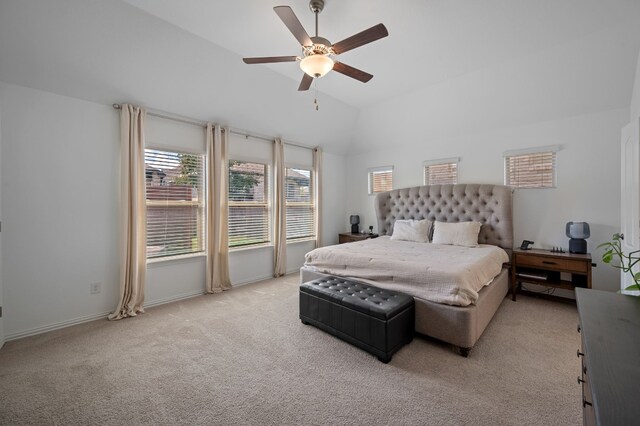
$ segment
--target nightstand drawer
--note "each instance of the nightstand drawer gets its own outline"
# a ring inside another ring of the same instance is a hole
[[[566,271],[587,273],[588,268],[587,262],[583,261],[568,259],[551,258],[549,257],[533,255],[517,255],[517,261],[518,265],[549,269],[554,269]]]

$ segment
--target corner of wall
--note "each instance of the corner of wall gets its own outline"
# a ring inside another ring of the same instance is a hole
[[[636,66],[636,70],[634,80],[634,84],[632,90],[632,94],[630,108],[630,121],[634,120],[640,116],[640,52],[639,52]]]
[[[2,123],[3,87],[0,81],[0,224],[2,219],[2,211],[1,207],[2,203],[2,185],[1,181],[2,171],[2,154],[1,156],[2,148]],[[3,305],[3,291],[2,276],[1,271],[3,270],[2,265],[2,234],[0,231],[0,310]],[[4,344],[5,340],[4,325],[2,316],[0,316],[0,349]]]

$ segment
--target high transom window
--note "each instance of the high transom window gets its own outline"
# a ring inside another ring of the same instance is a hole
[[[393,189],[393,166],[387,166],[374,168],[368,170],[368,194],[375,194],[381,192],[389,191]]]
[[[429,161],[423,162],[424,184],[427,185],[457,184],[458,180],[458,166],[459,158],[453,158],[447,159]]]
[[[517,188],[551,188],[556,186],[556,153],[559,148],[554,146],[537,149],[514,151],[509,151],[504,154],[505,162],[505,185],[511,186]]]

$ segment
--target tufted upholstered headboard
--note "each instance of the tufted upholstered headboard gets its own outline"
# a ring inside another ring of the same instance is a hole
[[[393,231],[393,226],[396,219],[427,219],[431,221],[451,222],[476,221],[483,223],[478,238],[478,243],[496,245],[510,251],[513,245],[512,196],[512,188],[501,185],[477,184],[452,184],[444,185],[421,186],[394,190],[380,193],[376,196],[375,204],[378,226],[378,234],[383,235],[391,235]]]

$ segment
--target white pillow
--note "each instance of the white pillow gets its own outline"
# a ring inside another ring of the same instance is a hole
[[[432,241],[435,244],[444,244],[471,247],[478,247],[478,237],[481,226],[481,222],[459,222],[455,223],[435,222],[434,227],[434,231]]]
[[[401,240],[419,242],[428,242],[429,231],[431,225],[430,221],[425,219],[421,220],[396,220],[394,224],[393,233],[390,239],[393,240]]]

